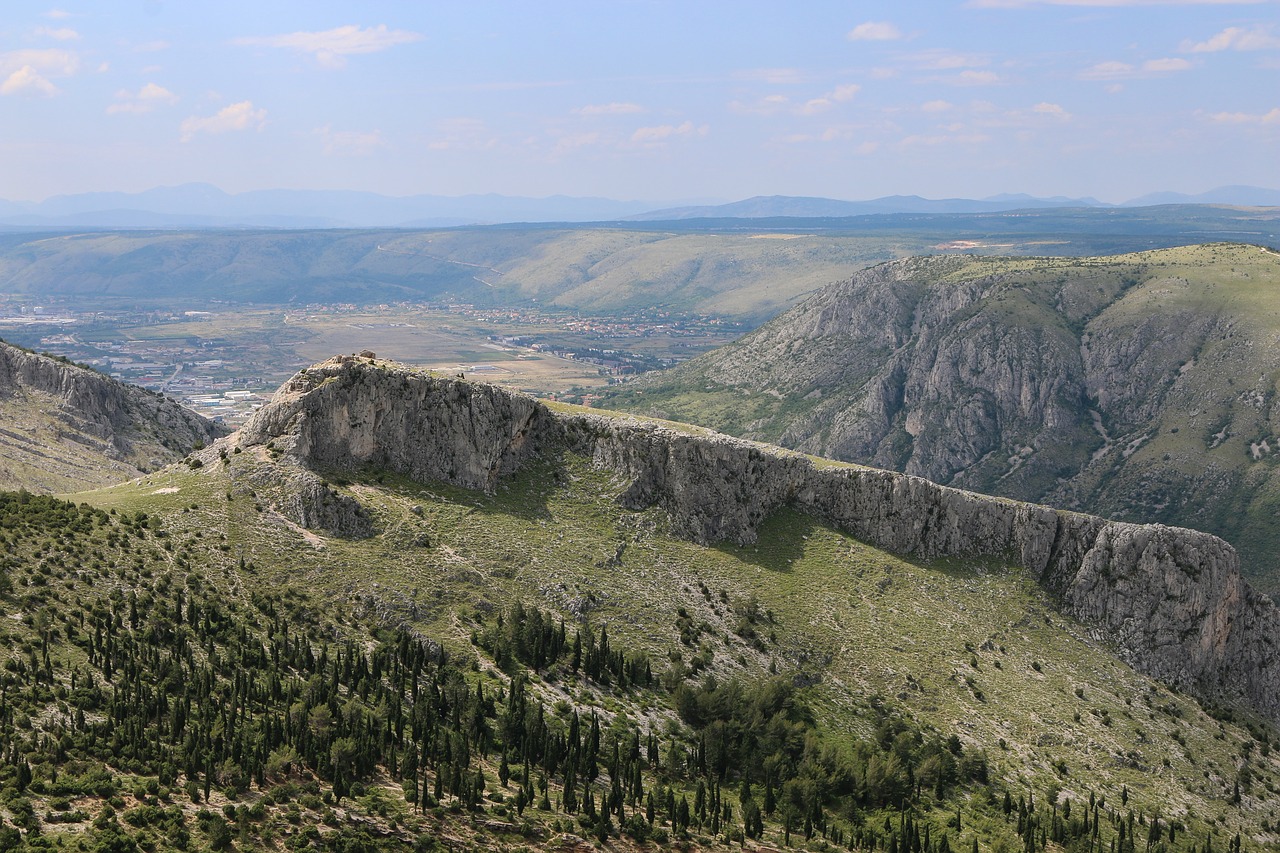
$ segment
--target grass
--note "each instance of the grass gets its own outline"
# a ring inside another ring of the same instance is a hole
[[[825,725],[853,736],[868,736],[881,706],[931,731],[957,734],[968,748],[985,748],[997,773],[1015,790],[1041,791],[1050,784],[1086,801],[1091,791],[1115,803],[1125,788],[1134,804],[1185,821],[1195,833],[1267,835],[1260,822],[1273,820],[1264,804],[1280,782],[1280,763],[1258,755],[1248,728],[1214,719],[1200,706],[1125,667],[1091,632],[1057,614],[1043,591],[1023,572],[994,563],[908,561],[874,548],[787,509],[766,520],[757,545],[706,548],[672,537],[662,512],[625,512],[613,500],[626,484],[576,458],[532,466],[489,495],[372,472],[329,479],[373,511],[380,533],[369,541],[306,536],[272,518],[273,491],[266,480],[249,481],[258,465],[245,453],[196,473],[180,469],[81,497],[98,505],[159,513],[179,531],[225,530],[217,546],[228,565],[243,557],[259,568],[251,583],[281,589],[300,584],[331,605],[407,623],[466,655],[474,619],[517,598],[596,626],[607,624],[614,641],[646,650],[655,662],[676,659],[722,678],[776,668],[816,685],[815,708]],[[1237,772],[1247,763],[1255,781],[1245,809],[1228,804]],[[745,630],[742,615],[754,606],[765,616]],[[634,718],[656,712],[616,705]]]

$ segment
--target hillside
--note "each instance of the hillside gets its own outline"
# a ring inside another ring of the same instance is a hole
[[[8,555],[0,603],[10,616],[0,787],[4,842],[117,845],[114,849],[587,849],[593,837],[609,849],[701,848],[929,850],[1061,849],[1256,850],[1277,842],[1268,804],[1280,781],[1273,741],[1275,606],[1243,585],[1226,544],[1193,531],[1125,525],[947,489],[911,477],[822,461],[677,425],[592,413],[373,360],[338,358],[300,373],[243,429],[160,473],[80,497],[79,506],[38,498],[0,497]]]
[[[83,367],[28,352],[0,341],[0,487],[49,493],[70,492],[121,482],[172,463],[194,448],[225,434],[228,430],[187,410],[174,401],[116,381]]]
[[[1280,254],[1256,246],[1213,244],[1098,259],[929,257],[881,265],[825,290],[746,337],[676,369],[626,386],[601,404],[685,420],[815,454],[891,468],[951,485],[1130,520],[1194,526],[1221,535],[1240,550],[1246,575],[1269,591],[1280,583],[1280,529],[1273,523],[1280,501],[1277,461],[1280,427],[1273,402],[1280,379]]]
[[[9,235],[0,240],[0,278],[3,293],[79,303],[194,304],[209,301],[268,304],[327,302],[459,301],[483,305],[520,304],[603,313],[669,311],[762,320],[789,306],[801,295],[839,278],[845,270],[923,250],[928,238],[792,235],[782,237],[546,226],[415,231],[396,230],[99,232],[31,236]]]
[[[757,325],[814,291],[872,264],[947,247],[974,253],[1089,255],[1200,242],[1216,234],[1280,246],[1276,225],[1280,210],[1173,205],[1139,210],[1076,209],[977,214],[907,214],[863,217],[739,219],[597,225],[524,225],[418,230],[142,230],[22,233],[0,233],[0,295],[19,305],[31,299],[45,305],[163,308],[217,304],[375,304],[391,302],[457,302],[488,306],[521,305],[596,313],[707,315]]]

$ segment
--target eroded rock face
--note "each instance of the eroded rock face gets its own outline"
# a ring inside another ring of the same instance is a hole
[[[371,359],[338,357],[298,373],[240,431],[240,442],[248,446],[273,441],[277,447],[319,469],[352,470],[367,468],[391,470],[420,481],[439,480],[474,489],[491,489],[502,475],[513,472],[533,449],[526,444],[543,431],[549,412],[532,397],[512,394],[485,384],[440,380],[427,373],[383,366]]]
[[[1022,565],[1058,597],[1063,612],[1097,628],[1135,668],[1208,699],[1245,700],[1273,720],[1280,720],[1280,664],[1272,646],[1280,634],[1280,613],[1270,599],[1252,591],[1242,579],[1234,549],[1214,536],[1174,527],[1128,524],[944,487],[920,478],[877,469],[819,463],[801,454],[704,431],[686,431],[627,416],[555,412],[533,398],[486,385],[443,378],[374,360],[339,358],[301,372],[229,442],[248,447],[270,443],[295,470],[351,470],[372,466],[416,478],[487,490],[533,456],[574,452],[619,476],[618,502],[633,510],[657,505],[670,515],[674,531],[695,541],[751,543],[763,519],[784,506],[795,507],[878,547],[915,558],[967,557],[996,559]],[[299,524],[326,527],[313,496],[291,511]]]
[[[11,488],[25,487],[34,491],[74,491],[119,482],[176,461],[194,447],[228,434],[229,430],[188,410],[172,400],[120,382],[86,368],[0,343],[0,419],[5,423],[0,439],[0,486]]]
[[[1238,546],[1246,575],[1262,588],[1280,593],[1280,527],[1274,524],[1276,495],[1280,493],[1280,351],[1276,346],[1280,254],[1256,246],[1223,244],[1169,249],[1108,258],[910,258],[864,270],[821,291],[747,336],[675,368],[615,389],[603,405],[699,424],[821,456],[896,470],[960,488],[1136,521],[1188,525],[1212,531]]]

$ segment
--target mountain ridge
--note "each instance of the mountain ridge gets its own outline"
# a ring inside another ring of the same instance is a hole
[[[1280,254],[1244,244],[1214,244],[1101,259],[1011,259],[935,256],[882,264],[828,288],[740,340],[666,372],[618,388],[601,405],[686,420],[821,455],[896,469],[960,487],[1137,521],[1200,525],[1232,541],[1241,551],[1249,577],[1270,584],[1280,545],[1270,535],[1275,498],[1272,390],[1280,372],[1268,346],[1278,316],[1273,284],[1280,279]]]
[[[446,196],[425,194],[393,196],[358,190],[317,190],[269,189],[230,193],[210,184],[193,183],[134,192],[100,192],[54,196],[39,202],[0,202],[0,223],[27,226],[87,226],[180,227],[184,226],[225,227],[240,225],[292,228],[327,227],[440,227],[498,222],[576,222],[612,220],[653,208],[655,202],[555,195],[539,198],[500,195],[495,193]]]
[[[23,227],[198,227],[207,228],[246,227],[293,228],[446,227],[492,223],[663,221],[703,218],[847,217],[883,214],[987,213],[1020,210],[1129,207],[1175,204],[1202,204],[1247,206],[1280,206],[1279,190],[1245,186],[1227,186],[1196,194],[1157,191],[1113,206],[1090,197],[1039,197],[1023,193],[1003,193],[982,198],[926,198],[916,195],[893,195],[863,200],[781,195],[758,196],[727,202],[699,200],[667,202],[553,195],[537,198],[490,193],[449,196],[426,194],[396,196],[357,190],[265,189],[228,193],[211,184],[191,183],[133,192],[91,192],[54,196],[38,202],[0,199],[0,225]]]
[[[178,460],[189,450],[230,432],[164,397],[111,379],[90,369],[30,352],[0,341],[0,488],[26,488],[38,492],[72,492],[127,480]]]
[[[346,537],[371,536],[372,526],[358,498],[336,492],[323,478],[333,472],[374,470],[489,491],[531,460],[571,451],[616,478],[616,501],[629,511],[657,505],[668,515],[677,534],[698,542],[752,544],[762,521],[787,506],[807,513],[891,552],[929,560],[956,557],[1007,560],[1021,566],[1057,597],[1064,613],[1104,631],[1134,668],[1210,701],[1244,700],[1273,721],[1280,720],[1280,663],[1269,650],[1280,630],[1280,609],[1244,582],[1231,546],[1208,534],[1156,525],[1134,525],[961,491],[902,474],[829,462],[699,429],[583,410],[555,409],[526,395],[367,358],[340,356],[299,373],[237,433],[193,455],[202,468],[217,472],[220,461],[245,451],[271,462],[255,480],[263,490],[275,482],[279,505],[295,524]]]

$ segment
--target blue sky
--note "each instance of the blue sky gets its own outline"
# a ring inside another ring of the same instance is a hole
[[[8,0],[0,27],[0,199],[40,200],[53,195],[207,182],[232,192],[269,188],[359,189],[394,195],[495,193],[532,196],[560,194],[628,199],[735,199],[768,193],[862,199],[894,194],[979,197],[1016,192],[1120,201],[1160,189],[1195,193],[1230,183],[1280,188],[1280,3],[1111,0],[938,0],[934,2],[389,2],[167,2],[144,0],[47,5]]]

